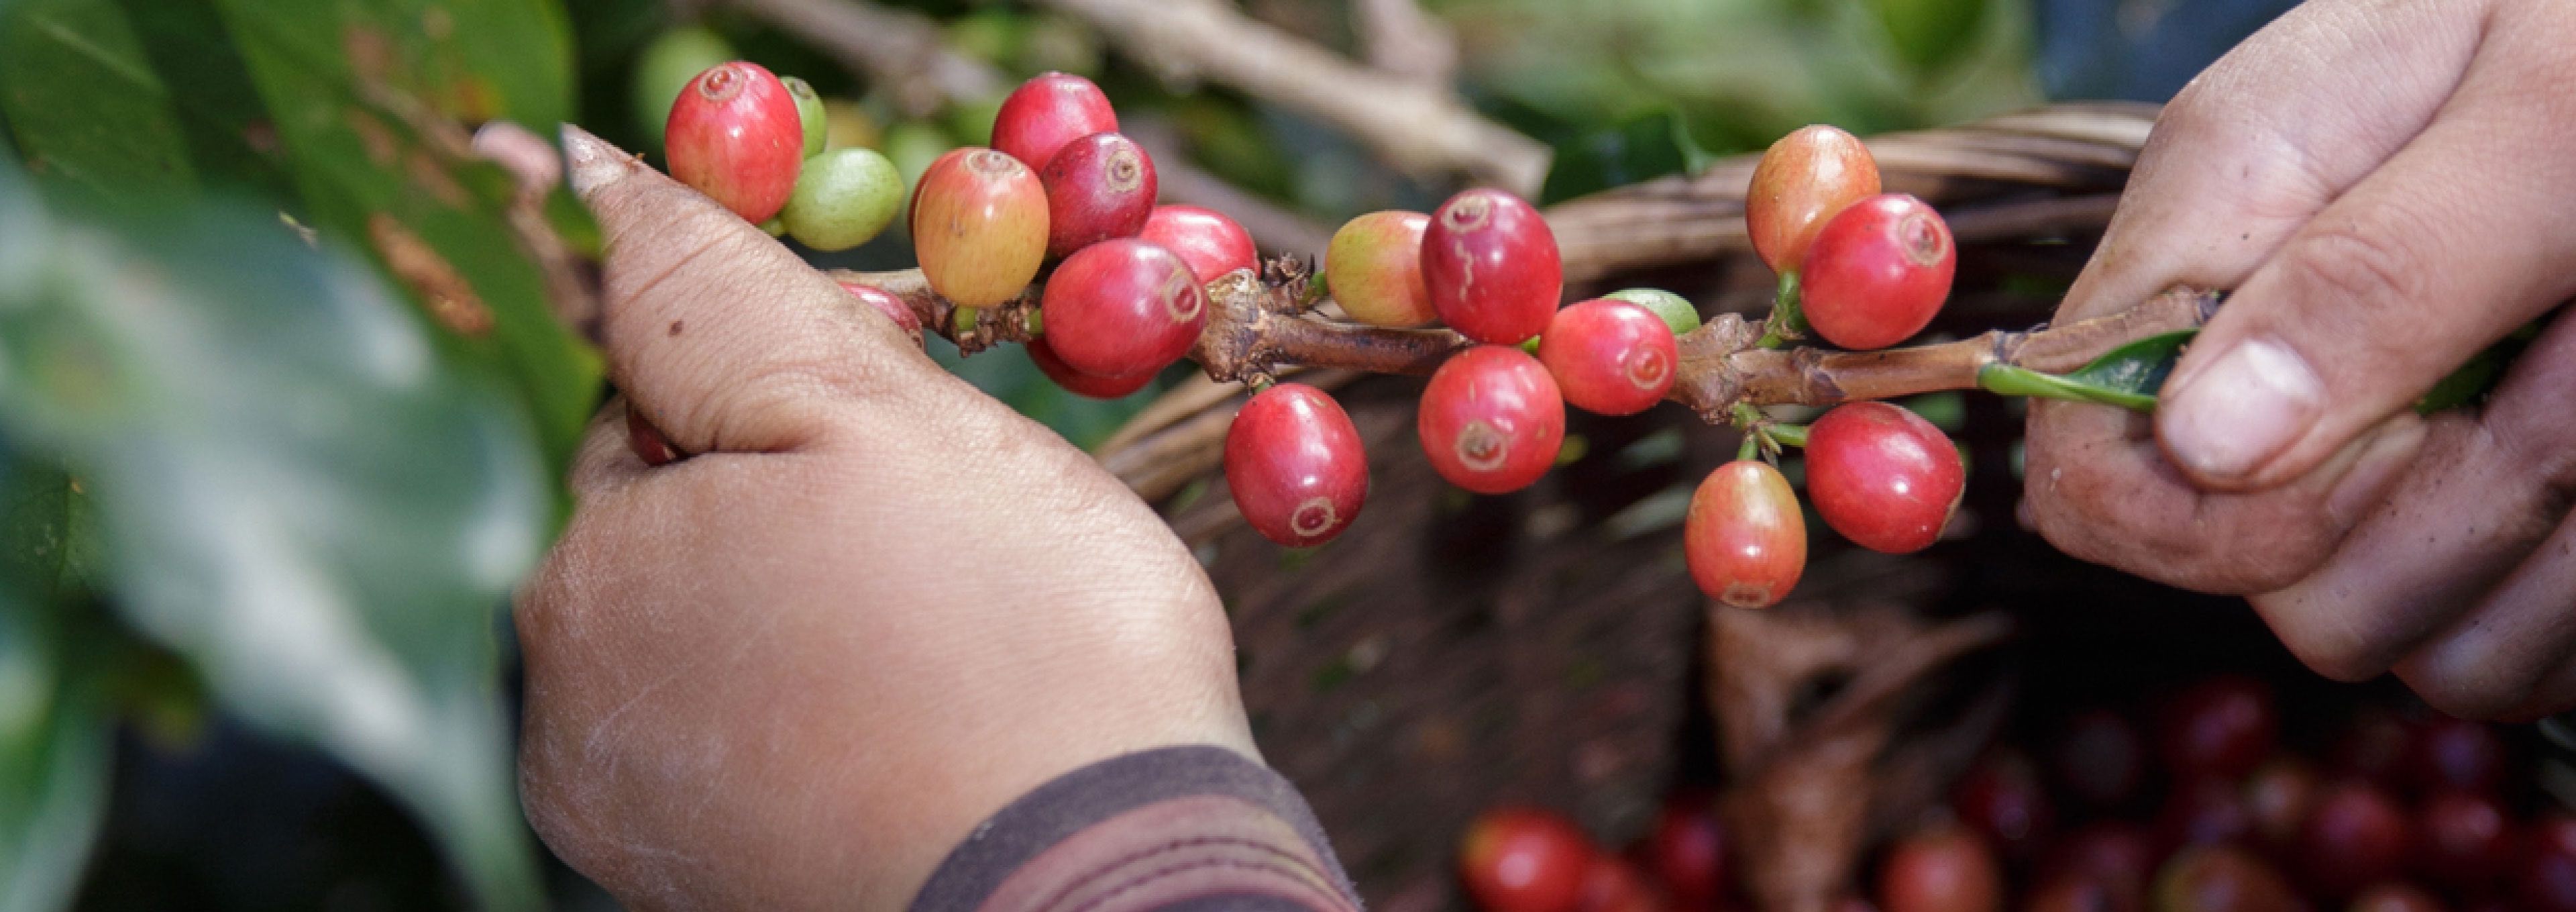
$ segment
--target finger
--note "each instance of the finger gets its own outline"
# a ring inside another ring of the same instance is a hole
[[[2177,364],[2158,415],[2158,434],[2169,458],[2204,487],[2243,490],[2273,486],[2308,473],[2364,429],[2405,408],[2478,351],[2576,291],[2576,275],[2560,265],[2576,250],[2576,219],[2556,197],[2576,172],[2576,156],[2564,151],[2562,134],[2576,104],[2533,85],[2565,85],[2576,73],[2560,48],[2576,40],[2576,17],[2555,13],[2528,23],[2501,21],[2458,89],[2427,130],[2306,225],[2238,289]]]
[[[2267,593],[2296,581],[2330,557],[2345,534],[2407,469],[2424,440],[2423,424],[2408,414],[2355,442],[2318,472],[2289,485],[2258,493],[2204,492],[2193,485],[2160,456],[2144,415],[2070,402],[2033,401],[2026,447],[2026,512],[2030,524],[2054,545],[2072,556],[2196,591],[2225,594]]]
[[[597,217],[605,239],[603,336],[614,380],[684,452],[766,452],[793,449],[811,440],[847,405],[906,385],[905,380],[935,368],[880,315],[870,313],[834,283],[736,215],[576,127],[563,130],[571,183]]]
[[[2476,50],[2479,36],[2467,8],[2487,6],[2486,0],[2404,0],[2357,10],[2354,3],[2312,3],[2290,10],[2203,72],[2164,108],[2133,170],[2120,206],[2088,266],[2071,289],[2058,315],[2061,322],[2125,310],[2171,286],[2235,289],[2303,224],[2425,128]]]
[[[2519,599],[2469,611],[2548,539],[2567,513],[2570,484],[2576,479],[2576,425],[2564,415],[2565,390],[2576,386],[2576,323],[2561,319],[2524,355],[2480,415],[2450,414],[2435,419],[2421,458],[2388,497],[2346,538],[2332,560],[2293,586],[2252,599],[2256,607],[2295,654],[2322,673],[2349,681],[2378,675],[2444,630],[2453,641],[2420,657],[2418,676],[2431,685],[2425,695],[2438,706],[2479,709],[2470,715],[2487,715],[2538,676],[2536,655],[2552,651],[2557,619],[2539,617]]]

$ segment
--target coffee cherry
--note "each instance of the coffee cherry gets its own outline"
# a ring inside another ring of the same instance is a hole
[[[2349,912],[2445,912],[2445,908],[2437,898],[2418,887],[2401,883],[2382,883],[2360,892],[2348,908]]]
[[[1726,850],[1724,828],[1713,812],[1708,794],[1683,793],[1666,800],[1641,849],[1647,869],[1670,891],[1677,909],[1700,910],[1710,909],[1727,890]]]
[[[870,149],[839,149],[813,156],[804,163],[788,203],[779,215],[787,232],[802,244],[817,251],[832,252],[849,249],[877,237],[906,203],[902,177],[890,160]]]
[[[1270,541],[1289,547],[1313,547],[1333,539],[1356,518],[1365,500],[1368,486],[1367,463],[1358,432],[1345,411],[1328,395],[1313,386],[1283,382],[1253,396],[1237,414],[1226,435],[1224,469],[1231,494],[1248,524]]]
[[[1478,346],[1450,357],[1434,374],[1421,397],[1417,418],[1417,432],[1431,465],[1443,478],[1464,489],[1483,494],[1504,494],[1531,485],[1552,466],[1563,440],[1565,420],[1560,392],[1542,364],[1524,352],[1505,346]]]
[[[2517,891],[2522,907],[2533,912],[2576,912],[2576,817],[2554,812],[2532,823],[2529,845],[2518,874]]]
[[[1956,249],[1949,230],[1937,212],[1913,196],[1894,194],[1873,197],[1850,206],[1828,223],[1815,240],[1803,271],[1801,293],[1806,321],[1827,341],[1850,350],[1871,350],[1896,344],[1924,329],[1947,298],[1955,269]]]
[[[2000,912],[2003,900],[2003,876],[1993,854],[1976,834],[1952,826],[1918,833],[1898,841],[1888,851],[1878,878],[1878,903],[1887,912]]]
[[[2433,794],[2418,807],[2416,819],[2418,869],[2431,880],[2463,890],[2474,890],[2490,884],[2507,874],[2516,859],[2518,846],[2511,816],[2491,798],[2470,792],[2450,791]]]
[[[2303,873],[2314,886],[2330,896],[2346,896],[2376,876],[2401,868],[2414,841],[2406,814],[2384,793],[2367,783],[2347,782],[2331,786],[2323,793],[2303,828],[2299,856]]]
[[[1650,288],[1631,288],[1609,293],[1606,298],[1626,301],[1646,308],[1657,315],[1677,337],[1698,329],[1703,323],[1695,308],[1687,299],[1668,291]]]
[[[2152,838],[2146,831],[2134,824],[2121,821],[2100,821],[2078,830],[2057,844],[2038,868],[2043,877],[2088,879],[2109,886],[2117,897],[2142,897],[2154,872],[2156,856]]]
[[[919,235],[919,217],[921,202],[920,188],[927,183],[932,176],[958,168],[967,154],[980,150],[975,147],[951,148],[937,154],[916,174],[907,173],[907,178],[915,189],[906,211],[905,221],[907,234]],[[898,161],[898,169],[908,167]]]
[[[2096,809],[2110,809],[2124,805],[2137,795],[2145,777],[2146,764],[2145,747],[2137,728],[2127,718],[2106,708],[2094,708],[2070,717],[2051,754],[2052,775],[2078,802]]]
[[[1457,194],[1432,213],[1423,241],[1421,269],[1428,292],[1442,321],[1468,338],[1492,345],[1515,345],[1544,331],[1560,302],[1562,271],[1559,249],[1545,221],[1529,204],[1502,190],[1474,189]]]
[[[824,150],[844,148],[872,148],[884,150],[889,144],[875,119],[856,103],[843,99],[828,99],[822,102],[824,121]],[[896,158],[892,151],[887,151],[889,159]]]
[[[1557,311],[1539,341],[1537,356],[1550,369],[1569,403],[1603,415],[1628,415],[1644,411],[1663,399],[1674,382],[1679,358],[1675,338],[1663,320],[1644,308],[1624,301],[1594,299]]]
[[[1045,166],[1065,146],[1079,138],[1105,132],[1118,131],[1117,117],[1108,99],[1095,84],[1082,76],[1050,71],[1026,81],[1002,102],[993,121],[991,146],[1035,169]]]
[[[1048,230],[1046,197],[1035,175],[1010,156],[988,149],[975,149],[953,157],[944,156],[925,172],[916,190],[912,228],[918,263],[933,290],[962,307],[992,307],[1018,296],[1035,277],[1044,259]]]
[[[2028,862],[2053,835],[2055,812],[2034,762],[2019,750],[2007,747],[1992,751],[1967,772],[1953,788],[1951,806],[1960,821],[1986,838],[2006,858]]]
[[[660,430],[651,424],[633,404],[629,403],[626,409],[626,421],[630,450],[648,466],[662,466],[683,458],[681,453]]]
[[[1800,271],[1816,237],[1826,223],[1851,204],[1880,193],[1880,172],[1866,147],[1853,135],[1829,125],[1813,125],[1794,131],[1773,144],[1757,164],[1746,197],[1746,221],[1751,241],[1758,255],[1776,272]]]
[[[1576,906],[1577,912],[1663,912],[1662,898],[1643,872],[1628,860],[1607,853],[1596,853],[1587,867]]]
[[[1816,509],[1828,525],[1862,547],[1887,553],[1909,553],[1932,545],[1946,525],[1964,490],[1964,472],[1958,453],[1938,428],[1908,410],[1881,402],[1855,402],[1836,407],[1811,426],[1807,448],[1808,490]]]
[[[794,100],[776,77],[757,64],[738,61],[713,67],[695,77],[672,105],[665,129],[666,155],[672,176],[753,223],[765,222],[785,205],[796,183],[803,145],[800,117]]]
[[[798,111],[802,140],[801,155],[809,159],[825,150],[828,133],[828,120],[823,100],[808,82],[798,77],[781,77],[781,82],[795,103]]]
[[[1469,895],[1487,912],[1573,912],[1581,898],[1583,885],[1596,852],[1589,840],[1572,822],[1552,812],[1532,808],[1507,807],[1488,810],[1471,823],[1461,844],[1460,875]]]
[[[1055,354],[1081,372],[1114,377],[1161,369],[1189,352],[1206,320],[1206,291],[1178,255],[1153,243],[1124,237],[1083,248],[1060,264],[1046,285],[1042,303],[1045,334]]]
[[[1062,257],[1091,244],[1114,238],[1136,236],[1145,226],[1158,191],[1156,173],[1150,157],[1134,141],[1115,133],[1098,133],[1066,143],[1039,173],[1049,201],[1050,234],[1048,256]]]
[[[899,297],[875,287],[842,281],[839,287],[886,317],[910,337],[915,344],[923,343],[923,330],[918,314]]]
[[[653,38],[637,57],[630,96],[639,125],[659,144],[674,103],[699,74],[739,56],[727,41],[707,28],[693,26],[670,29]]]
[[[2242,790],[2236,782],[2202,777],[2181,782],[2168,795],[2156,818],[2155,835],[2158,846],[2167,851],[2195,845],[2243,842],[2253,831],[2253,817]]]
[[[2508,754],[2503,740],[2486,724],[2440,716],[2415,726],[2402,767],[2414,788],[2428,792],[2444,790],[2490,792],[2504,781]]]
[[[1756,609],[1775,605],[1790,593],[1802,575],[1807,547],[1804,519],[1790,485],[1777,469],[1759,460],[1740,460],[1723,465],[1711,473],[1694,492],[1685,521],[1685,557],[1695,582],[1707,596],[1735,608]]]
[[[2294,756],[2281,756],[2266,763],[2247,778],[2242,788],[2244,804],[2250,816],[2254,836],[2271,851],[2286,853],[2297,845],[2301,828],[2315,805],[2320,789],[2319,777],[2306,762]]]
[[[2160,742],[2165,762],[2177,777],[2235,778],[2245,775],[2271,755],[2278,736],[2279,718],[2269,686],[2244,675],[2221,674],[2204,679],[2172,698],[2162,711]]]
[[[2031,891],[2023,908],[2024,912],[2137,912],[2140,902],[2135,896],[2123,896],[2108,885],[2093,879],[2078,877],[2060,877],[2043,881]]]
[[[1122,376],[1106,377],[1087,374],[1073,368],[1055,354],[1044,338],[1030,340],[1025,347],[1028,355],[1043,374],[1064,390],[1089,398],[1107,400],[1124,398],[1135,393],[1151,383],[1157,375],[1157,371],[1144,371]]]
[[[2242,848],[2225,845],[2209,845],[2190,848],[2168,860],[2157,876],[2152,898],[2154,912],[2296,912],[2308,908],[2278,871]]]
[[[1401,328],[1427,325],[1437,319],[1421,269],[1421,247],[1429,217],[1416,212],[1382,211],[1362,215],[1344,224],[1332,237],[1324,261],[1327,283],[1334,298],[1351,319],[1370,325]]]
[[[1251,236],[1232,219],[1210,209],[1184,205],[1164,205],[1153,208],[1138,237],[1163,246],[1181,256],[1203,283],[1212,282],[1236,270],[1258,269],[1258,254]]]

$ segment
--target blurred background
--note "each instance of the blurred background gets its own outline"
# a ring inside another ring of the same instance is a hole
[[[1232,4],[1254,21],[1393,73],[1453,86],[1471,109],[1545,145],[1554,160],[1537,192],[1544,204],[1699,167],[1718,156],[1755,150],[1799,124],[1830,122],[1862,135],[1956,123],[2061,99],[2163,100],[2238,40],[2293,4],[2282,0],[1250,0]],[[53,607],[0,615],[0,725],[51,718],[23,704],[59,668],[113,668],[65,690],[108,710],[107,740],[66,752],[64,738],[21,740],[0,753],[0,817],[23,829],[0,838],[22,874],[65,883],[71,909],[422,910],[492,906],[432,832],[490,833],[492,826],[429,815],[396,794],[458,786],[384,757],[353,765],[327,739],[281,736],[301,728],[229,709],[240,662],[206,660],[206,637],[106,596],[142,585],[76,586],[84,511],[81,480],[18,458],[9,508],[54,516],[28,545],[48,561],[46,586],[13,591]],[[921,0],[534,0],[492,4],[561,20],[572,119],[630,149],[653,150],[666,101],[703,65],[738,56],[808,79],[831,101],[835,138],[883,150],[910,176],[948,147],[984,142],[1001,92],[1037,71],[1090,75],[1116,101],[1124,127],[1157,155],[1166,189],[1238,216],[1270,252],[1315,253],[1342,219],[1379,208],[1429,209],[1456,187],[1456,177],[1397,167],[1366,143],[1285,105],[1192,75],[1077,14],[1080,4]],[[71,113],[64,81],[119,70],[100,62],[120,53],[155,62],[152,103],[183,112],[168,129],[192,166],[260,199],[302,197],[306,205],[271,207],[325,227],[347,217],[310,174],[208,165],[241,143],[255,159],[274,153],[277,125],[209,139],[227,88],[247,77],[278,105],[281,37],[241,34],[249,72],[168,54],[218,17],[191,0],[11,0],[0,6],[0,104],[18,160],[49,204],[121,225],[135,218],[108,178],[82,172],[134,137],[83,137],[132,122],[117,97],[135,94],[111,74],[107,100]],[[978,385],[1091,447],[1188,374],[1186,363],[1139,395],[1106,403],[1076,398],[1045,381],[1016,346],[962,360],[936,339],[933,352]],[[39,409],[15,442],[73,461],[103,453],[78,423]],[[541,860],[542,901],[560,909],[606,909],[613,903],[566,869]],[[816,262],[861,269],[911,265],[900,233]],[[503,695],[509,697],[509,624],[487,597],[461,638],[496,637]],[[36,238],[0,206],[0,281]],[[0,886],[0,910],[51,908],[32,879]],[[913,54],[915,79],[887,80],[886,54]],[[383,3],[434,24],[442,2]],[[99,802],[95,817],[51,805],[74,792]],[[419,744],[477,751],[496,747],[461,738]],[[327,268],[277,281],[342,282]],[[486,90],[513,106],[520,90],[504,80]],[[2237,642],[2265,642],[2238,613]],[[238,32],[244,4],[217,4]],[[217,526],[248,528],[252,520],[218,512]]]

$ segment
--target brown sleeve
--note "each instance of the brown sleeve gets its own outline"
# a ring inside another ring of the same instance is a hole
[[[912,912],[1179,912],[1357,912],[1355,894],[1306,804],[1283,777],[1231,751],[1209,745],[1148,750],[1105,760],[1061,776],[1013,802],[978,827],[948,855],[911,904]]]

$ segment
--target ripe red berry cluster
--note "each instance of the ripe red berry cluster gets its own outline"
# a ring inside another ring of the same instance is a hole
[[[2097,705],[2027,728],[2033,738],[1995,745],[1953,785],[1946,815],[1881,847],[1841,908],[1905,912],[2493,912],[2576,912],[2576,817],[2559,810],[2530,815],[2510,790],[2522,760],[2499,728],[2366,705],[2313,746],[2289,741],[2268,684],[2226,673],[2194,681],[2137,715]],[[1750,907],[1728,875],[1739,865],[1706,794],[1676,795],[1625,857],[1604,852],[1577,825],[1556,813],[1523,806],[1495,807],[1475,819],[1463,834],[1457,859],[1464,892],[1485,912],[1590,912],[1607,909],[1706,912]]]
[[[736,61],[713,66],[695,76],[673,101],[663,132],[671,175],[774,234],[785,234],[818,251],[840,251],[867,242],[889,225],[903,198],[903,178],[886,155],[865,148],[829,148],[824,102],[803,79],[776,76],[758,64]]]

